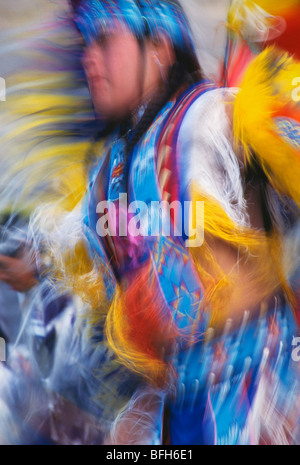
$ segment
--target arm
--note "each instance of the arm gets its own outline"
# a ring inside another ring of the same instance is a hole
[[[10,286],[16,291],[21,292],[25,292],[29,290],[37,284],[38,280],[36,274],[35,261],[33,256],[24,246],[16,257],[12,257],[4,255],[0,255],[0,280],[4,282]]]
[[[279,288],[280,281],[270,248],[276,248],[276,241],[268,237],[264,229],[261,196],[259,184],[254,181],[249,186],[245,182],[244,175],[243,154],[233,151],[233,143],[231,113],[234,93],[218,89],[207,93],[193,104],[186,116],[181,128],[178,141],[180,170],[183,175],[182,195],[185,200],[193,198],[192,187],[196,190],[198,199],[204,200],[204,245],[190,250],[201,279],[208,294],[214,298],[214,303],[210,302],[216,319],[222,326],[228,317],[237,322],[241,320],[245,311],[258,312],[263,302],[272,298]],[[212,280],[205,282],[203,271],[211,275]],[[221,282],[228,284],[222,288]],[[213,279],[214,286],[210,285]]]

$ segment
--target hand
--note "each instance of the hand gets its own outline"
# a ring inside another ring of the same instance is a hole
[[[24,292],[28,291],[38,283],[38,280],[36,276],[36,270],[34,257],[32,253],[25,249],[23,249],[18,256],[14,257],[10,257],[5,255],[0,255],[0,280],[4,282],[10,286],[13,290],[20,292]]]

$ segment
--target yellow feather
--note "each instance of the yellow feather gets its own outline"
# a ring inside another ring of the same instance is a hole
[[[276,122],[276,116],[284,119],[287,108],[296,115],[300,115],[296,102],[292,101],[293,83],[295,76],[300,76],[300,64],[287,55],[271,47],[265,50],[252,62],[247,71],[244,80],[238,93],[234,105],[234,134],[236,146],[242,146],[246,157],[246,163],[251,163],[254,153],[264,170],[270,182],[277,191],[292,198],[300,206],[300,148],[295,147],[281,134]],[[300,126],[295,116],[295,123]]]
[[[204,306],[212,315],[212,323],[216,325],[224,323],[231,310],[230,306],[233,298],[238,301],[240,291],[237,284],[239,280],[239,267],[243,267],[247,272],[247,283],[242,289],[242,293],[253,293],[253,289],[257,289],[257,295],[252,295],[253,305],[257,305],[264,300],[271,296],[273,292],[279,288],[283,289],[289,300],[293,302],[293,296],[287,281],[287,271],[283,266],[282,240],[276,230],[269,236],[263,231],[248,227],[243,227],[236,224],[228,216],[216,200],[201,193],[197,187],[193,186],[192,191],[193,206],[198,202],[204,202],[204,225],[201,217],[197,219],[197,209],[193,208],[191,212],[193,224],[198,225],[198,236],[204,228],[204,244],[200,247],[191,247],[189,250],[204,288]],[[216,258],[214,247],[217,243],[216,241],[221,241],[230,250],[234,252],[237,258],[235,265],[229,272],[225,271]]]

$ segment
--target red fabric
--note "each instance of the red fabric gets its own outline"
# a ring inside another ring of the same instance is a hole
[[[266,43],[269,45],[274,44],[279,47],[294,55],[297,60],[300,60],[300,5],[295,7],[288,13],[283,16],[286,23],[286,27],[284,32],[280,36],[275,39]]]

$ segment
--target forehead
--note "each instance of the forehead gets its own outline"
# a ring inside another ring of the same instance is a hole
[[[90,41],[83,50],[83,56],[85,56],[91,52],[93,53],[98,50],[105,54],[107,60],[110,55],[114,60],[119,60],[123,55],[127,60],[133,58],[133,54],[140,49],[139,43],[135,35],[121,24],[115,24],[115,26],[111,28],[102,29],[97,38]]]

